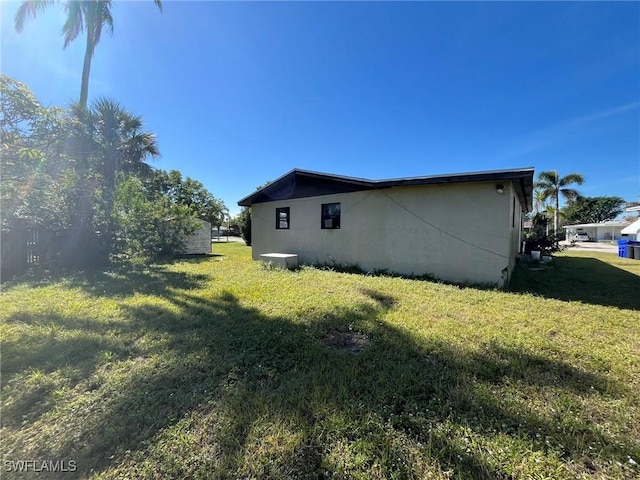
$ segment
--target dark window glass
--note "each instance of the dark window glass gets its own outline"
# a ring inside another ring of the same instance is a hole
[[[280,208],[276,208],[276,229],[290,229],[290,207],[282,207]]]
[[[341,211],[341,203],[330,203],[328,204],[322,204],[322,210],[321,229],[340,229]]]

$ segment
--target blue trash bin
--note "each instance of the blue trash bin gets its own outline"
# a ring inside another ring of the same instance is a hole
[[[622,239],[618,240],[618,256],[622,258],[626,258],[627,256],[627,250],[629,247],[628,243],[628,239]]]

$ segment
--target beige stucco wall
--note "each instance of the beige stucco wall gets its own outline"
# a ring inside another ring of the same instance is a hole
[[[262,253],[296,253],[301,263],[346,265],[355,264],[368,271],[381,270],[409,275],[428,274],[442,280],[465,283],[488,283],[502,285],[504,278],[503,270],[511,271],[515,263],[519,240],[521,208],[516,196],[515,228],[512,224],[513,188],[508,182],[502,195],[496,192],[496,182],[473,183],[406,187],[322,196],[256,204],[252,206],[252,224],[253,258],[257,260]],[[320,229],[321,203],[341,202],[341,228],[336,230]],[[290,230],[275,229],[275,211],[276,207],[290,207]]]

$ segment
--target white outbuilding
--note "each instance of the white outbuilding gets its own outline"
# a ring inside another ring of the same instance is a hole
[[[185,249],[184,253],[190,255],[203,255],[211,253],[211,246],[212,242],[211,227],[210,223],[200,219],[193,219],[197,222],[198,226],[192,234],[185,236],[184,241]]]

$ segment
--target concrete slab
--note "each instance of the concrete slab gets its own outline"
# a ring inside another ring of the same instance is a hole
[[[260,260],[269,263],[277,267],[292,269],[298,268],[298,258],[297,254],[275,253],[268,253],[264,254],[260,254]]]

